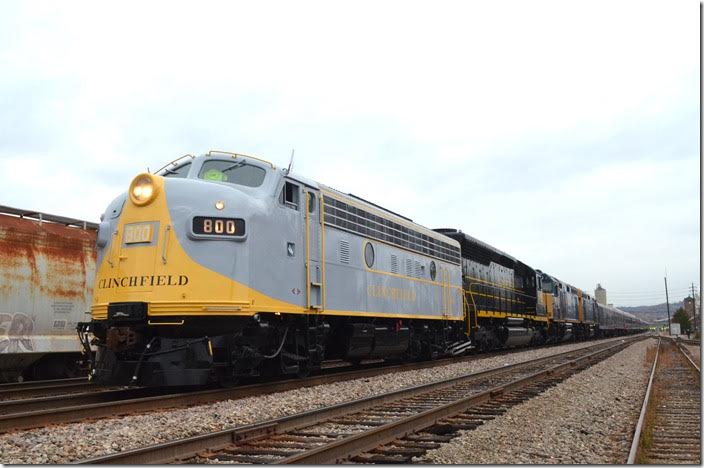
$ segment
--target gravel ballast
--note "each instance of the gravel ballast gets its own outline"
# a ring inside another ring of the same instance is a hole
[[[0,435],[0,462],[7,464],[24,464],[64,463],[173,440],[185,437],[272,419],[334,404],[462,375],[589,346],[597,342],[592,341],[556,347],[532,349],[519,353],[425,369],[335,383],[331,384],[236,400],[230,400],[187,408],[168,410],[30,430]]]
[[[460,436],[436,450],[430,451],[416,461],[427,464],[615,464],[625,464],[629,453],[631,440],[640,411],[652,362],[646,362],[646,349],[656,347],[655,340],[646,340],[635,344],[600,363],[570,377],[560,384],[529,400],[510,409],[504,414],[472,431],[460,431]],[[649,358],[654,358],[654,350]]]

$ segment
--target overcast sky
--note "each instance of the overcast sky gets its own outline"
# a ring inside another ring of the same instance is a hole
[[[699,288],[700,259],[699,42],[700,6],[696,0],[624,1],[293,2],[50,2],[0,1],[0,204],[96,221],[108,203],[127,187],[133,176],[149,167],[153,170],[180,155],[218,149],[256,155],[284,166],[295,147],[294,172],[385,206],[429,227],[455,227],[590,293],[600,282],[616,306],[664,303],[663,277],[667,271],[671,300],[683,299],[692,281]]]

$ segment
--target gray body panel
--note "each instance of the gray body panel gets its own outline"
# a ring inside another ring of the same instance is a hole
[[[378,315],[455,319],[463,319],[460,266],[325,224],[323,234],[321,192],[318,183],[270,167],[257,161],[244,158],[248,163],[265,169],[267,173],[261,186],[254,188],[194,178],[205,160],[219,158],[213,156],[193,158],[188,178],[165,178],[164,190],[174,232],[180,244],[194,262],[270,297],[315,313]],[[245,219],[246,237],[234,239],[206,238],[194,235],[191,228],[193,216],[208,216]],[[122,194],[111,203],[100,226],[98,264],[103,261],[105,252],[109,250],[126,195]],[[335,198],[346,199],[393,220],[456,247],[457,241],[336,192]],[[295,183],[298,203],[297,209],[282,202],[280,195],[286,182]],[[375,263],[371,269],[365,266],[363,250],[366,242],[372,242],[375,252]],[[308,212],[306,192],[316,199],[312,210]],[[430,262],[435,262],[437,273],[435,280],[430,279]],[[214,291],[214,297],[224,301],[223,291]],[[222,211],[214,208],[217,201],[225,203]],[[391,267],[392,255],[396,260],[398,272]],[[294,250],[293,255],[288,254],[290,244]],[[307,272],[307,263],[310,268],[310,283]]]

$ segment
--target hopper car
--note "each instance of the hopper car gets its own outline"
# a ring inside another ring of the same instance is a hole
[[[88,319],[95,273],[97,224],[80,220],[4,206],[0,206],[0,382],[74,377],[81,373],[83,347],[75,332],[77,324]]]

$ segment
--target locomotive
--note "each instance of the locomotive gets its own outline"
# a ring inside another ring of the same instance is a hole
[[[638,331],[643,325],[639,320],[598,304],[583,292],[454,229],[429,229],[378,205],[289,172],[259,158],[214,150],[201,156],[185,155],[155,172],[136,175],[126,192],[111,202],[101,218],[97,238],[97,263],[91,321],[78,324],[79,336],[87,353],[95,346],[90,375],[94,381],[107,384],[176,385],[234,384],[241,378],[262,375],[306,375],[330,358],[357,363],[365,359],[417,360],[462,354],[473,348],[484,350]],[[615,316],[613,327],[601,326]]]

